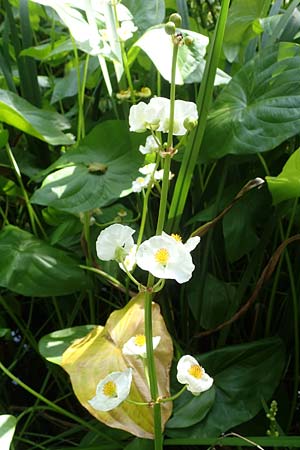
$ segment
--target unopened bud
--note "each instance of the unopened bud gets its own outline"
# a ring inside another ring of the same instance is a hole
[[[169,21],[174,23],[176,27],[180,28],[182,23],[182,19],[180,15],[181,14],[175,13],[174,13],[170,15],[169,20]]]
[[[185,117],[183,124],[186,130],[189,131],[190,131],[196,127],[198,122],[196,119],[192,119],[188,117],[186,119]]]
[[[174,35],[176,31],[176,27],[174,23],[175,22],[167,22],[165,25],[165,32],[169,35]]]
[[[193,39],[192,37],[188,36],[187,35],[184,39],[184,43],[186,46],[190,46],[192,45],[194,40]]]

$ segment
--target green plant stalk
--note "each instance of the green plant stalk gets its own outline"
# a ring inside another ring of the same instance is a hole
[[[99,429],[91,425],[87,422],[66,410],[52,402],[39,393],[34,390],[27,385],[14,375],[3,365],[0,360],[0,370],[12,380],[17,383],[17,385],[21,387],[29,393],[52,408],[52,410],[60,414],[65,416],[81,425],[85,428],[87,428],[95,432],[100,436],[106,441],[112,442],[116,445],[121,448],[121,446],[118,441],[115,440],[106,434],[99,431]]]
[[[35,235],[37,236],[37,232],[35,220],[35,214],[31,204],[26,190],[23,183],[20,170],[15,159],[9,144],[7,142],[6,147],[6,151],[12,167],[13,169],[19,185],[21,189],[25,202],[28,212],[32,230]]]
[[[145,330],[146,342],[147,364],[149,375],[150,391],[152,400],[155,402],[153,407],[154,417],[154,433],[155,437],[154,441],[155,450],[162,450],[163,446],[162,426],[161,415],[161,406],[159,402],[157,402],[158,396],[158,388],[155,363],[153,347],[152,316],[152,300],[153,294],[151,291],[154,284],[154,279],[153,275],[149,274],[146,293],[145,291]],[[167,201],[169,182],[169,173],[171,161],[171,156],[170,154],[166,156],[163,167],[164,171],[161,194],[157,225],[156,230],[156,235],[160,235],[163,230],[166,215]],[[171,80],[170,95],[170,108],[169,129],[167,145],[169,150],[172,151],[174,120],[175,98],[175,91],[176,87],[175,82],[176,66],[178,50],[178,44],[174,43],[173,48]]]
[[[185,151],[175,187],[174,192],[169,211],[167,230],[178,229],[181,216],[183,212],[190,187],[195,166],[196,166],[201,145],[206,125],[209,107],[211,102],[214,85],[214,81],[218,62],[221,50],[228,12],[230,0],[223,0],[220,13],[207,59],[197,101],[198,109],[200,120],[197,129],[192,132]]]
[[[149,376],[150,392],[152,401],[155,402],[153,406],[154,424],[154,446],[155,450],[162,450],[163,448],[162,423],[161,422],[161,406],[159,403],[155,403],[158,397],[158,389],[156,371],[154,356],[153,345],[152,320],[152,298],[153,296],[149,289],[145,293],[145,332],[146,342],[147,364]],[[152,286],[154,282],[154,277],[149,273],[148,282],[148,287]]]

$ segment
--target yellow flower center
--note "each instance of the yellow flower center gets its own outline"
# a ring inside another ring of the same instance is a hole
[[[169,253],[167,249],[163,248],[160,248],[155,254],[155,260],[159,263],[163,265],[167,264],[167,263],[169,259]]]
[[[135,345],[139,346],[140,347],[144,346],[146,344],[146,340],[145,335],[139,334],[140,335],[136,335],[134,341]]]
[[[182,239],[180,235],[178,234],[176,234],[172,233],[171,236],[173,238],[177,241],[180,242],[182,242]]]
[[[108,397],[117,397],[117,388],[116,384],[112,381],[107,381],[109,382],[105,383],[102,390],[104,395]]]
[[[195,378],[200,380],[203,374],[203,371],[200,365],[194,364],[195,365],[191,365],[191,366],[188,370],[189,374]]]
[[[143,177],[139,177],[135,180],[138,182],[136,183],[143,184],[145,180]]]

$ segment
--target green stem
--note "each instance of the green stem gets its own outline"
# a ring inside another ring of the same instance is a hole
[[[147,359],[147,363],[149,374],[149,378],[151,398],[153,402],[156,402],[158,395],[158,389],[154,356],[153,345],[152,322],[152,295],[148,290],[145,294],[145,329],[146,343]],[[155,450],[162,450],[163,446],[162,428],[161,417],[161,406],[159,403],[155,403],[153,407],[154,417],[154,422]],[[148,286],[153,285],[154,280],[153,276],[149,274],[148,281]]]
[[[187,387],[187,385],[185,385],[181,390],[172,396],[171,396],[167,398],[165,398],[159,399],[159,402],[166,402],[173,401],[179,397],[179,396],[183,394],[182,393],[186,391]]]
[[[49,406],[56,412],[65,416],[78,423],[84,427],[89,429],[97,434],[107,441],[113,442],[116,445],[120,446],[118,441],[116,441],[105,433],[101,433],[98,428],[94,427],[90,423],[83,420],[52,402],[31,388],[10,372],[0,361],[0,370],[12,380],[19,386],[35,397]]]

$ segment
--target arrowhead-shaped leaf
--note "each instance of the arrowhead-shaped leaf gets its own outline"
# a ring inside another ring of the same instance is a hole
[[[138,169],[142,164],[142,156],[138,151],[138,146],[144,138],[137,134],[130,133],[128,123],[114,120],[101,123],[95,127],[87,137],[82,141],[78,147],[71,149],[52,165],[49,170],[59,169],[47,176],[42,185],[34,194],[30,200],[34,203],[51,206],[59,210],[74,213],[78,213],[105,206],[129,192],[124,192],[131,187],[131,183],[138,175]]]

